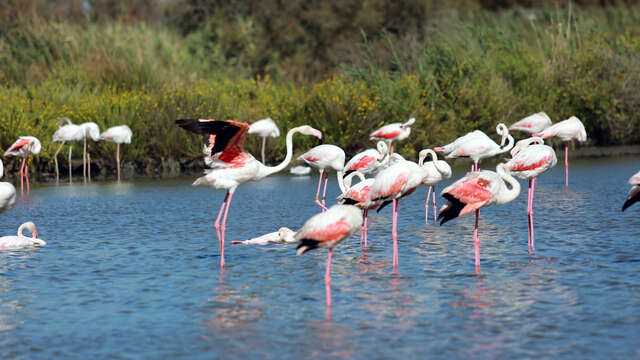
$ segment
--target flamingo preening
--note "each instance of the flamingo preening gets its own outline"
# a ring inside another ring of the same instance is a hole
[[[26,179],[27,189],[27,197],[29,194],[30,188],[28,174],[28,165],[27,160],[30,155],[37,155],[41,150],[41,143],[36,137],[30,136],[20,136],[18,140],[12,144],[4,154],[4,156],[11,155],[21,157],[23,158],[20,172],[21,178],[21,196],[23,193],[23,180]]]
[[[325,273],[326,303],[328,312],[331,305],[331,295],[330,282],[332,251],[333,247],[349,236],[357,231],[362,225],[363,219],[360,211],[357,207],[350,205],[334,205],[326,211],[320,213],[313,216],[306,221],[300,230],[299,229],[294,238],[301,243],[297,247],[297,255],[300,255],[310,250],[320,247],[324,247],[328,248],[327,264]]]
[[[380,140],[388,142],[388,150],[389,154],[393,153],[393,141],[400,141],[405,139],[409,136],[411,131],[411,127],[415,122],[416,118],[410,118],[407,122],[403,123],[394,123],[383,126],[370,134],[370,140]]]
[[[343,183],[343,174],[345,158],[345,153],[341,148],[335,145],[327,144],[322,144],[311,149],[298,157],[298,160],[302,160],[310,166],[319,170],[320,174],[316,195],[315,203],[321,207],[324,212],[326,209],[325,202],[328,179],[328,172],[332,170],[336,171],[339,186],[343,194],[345,190]],[[319,197],[323,174],[326,174],[323,193],[321,202]]]
[[[248,134],[253,134],[262,137],[262,141],[261,154],[262,163],[265,164],[265,152],[266,138],[271,137],[276,138],[280,136],[280,132],[279,129],[271,117],[259,120],[251,124],[249,129]]]
[[[0,182],[0,213],[4,212],[10,209],[14,206],[16,198],[16,190],[12,183],[6,182]],[[3,176],[3,164],[0,159],[0,180]]]
[[[376,149],[368,149],[353,156],[344,166],[344,174],[346,176],[355,171],[358,171],[364,175],[370,174],[374,172],[382,165],[388,154],[388,145],[383,141],[378,141]]]
[[[41,246],[45,246],[46,242],[38,238],[38,233],[35,224],[32,222],[26,222],[21,225],[18,229],[17,236],[8,236],[0,237],[0,250],[9,249],[17,249],[26,247]],[[32,237],[26,237],[22,234],[25,229],[32,233]]]
[[[83,135],[83,182],[91,182],[91,162],[90,155],[87,149],[87,137],[91,138],[95,142],[100,141],[100,132],[99,127],[96,123],[92,122],[86,122],[79,125],[81,127]]]
[[[117,144],[116,158],[117,168],[117,181],[120,182],[121,178],[120,171],[121,173],[120,158],[120,144],[130,144],[132,137],[132,132],[130,128],[126,125],[122,125],[109,128],[102,133],[99,138],[102,140],[113,142]]]
[[[468,158],[474,161],[473,171],[479,171],[479,163],[482,159],[492,157],[509,151],[514,146],[514,139],[509,133],[505,125],[501,123],[496,127],[496,131],[502,136],[501,144],[499,145],[486,135],[483,136],[477,133],[477,135],[469,138],[465,141],[460,142],[445,158]],[[505,147],[505,140],[509,140]]]
[[[508,130],[515,131],[519,131],[526,132],[531,134],[540,132],[552,125],[551,119],[549,117],[545,112],[539,112],[528,116],[518,121],[510,126]]]
[[[528,251],[530,252],[534,250],[533,202],[536,178],[537,176],[555,166],[557,162],[555,151],[550,146],[544,145],[544,140],[538,137],[532,137],[518,142],[511,152],[512,158],[506,163],[511,173],[517,177],[529,181],[527,215],[528,213]]]
[[[561,121],[553,125],[538,133],[534,133],[533,136],[537,136],[543,139],[554,137],[558,137],[565,142],[565,184],[568,188],[568,150],[569,142],[575,139],[580,142],[583,142],[587,140],[587,136],[585,128],[581,121],[576,116],[571,116],[569,119]]]
[[[354,171],[347,175],[344,179],[345,192],[338,197],[338,203],[341,204],[358,206],[362,209],[363,217],[363,223],[361,231],[361,246],[364,239],[364,246],[367,247],[368,223],[368,211],[378,206],[380,204],[373,204],[369,207],[365,206],[366,200],[371,188],[371,186],[374,182],[374,178],[365,178],[364,174],[358,171]],[[351,186],[351,181],[354,176],[358,176],[360,180],[357,184]]]
[[[435,185],[444,180],[451,178],[452,172],[450,165],[446,161],[438,160],[435,152],[430,149],[424,149],[419,154],[419,164],[423,169],[425,175],[421,184],[429,187],[425,204],[425,225],[428,225],[428,220],[429,200],[432,193],[433,195],[433,210],[434,224],[438,221],[436,220],[437,213],[436,200]],[[427,155],[431,155],[432,159],[430,162],[424,163],[424,160]]]
[[[285,169],[292,159],[292,141],[294,133],[300,133],[304,135],[313,135],[320,139],[322,135],[320,131],[306,125],[290,129],[286,136],[286,146],[287,152],[284,161],[277,166],[266,166],[257,160],[250,154],[243,149],[243,143],[249,128],[249,124],[230,120],[220,121],[210,119],[176,119],[176,124],[186,130],[204,135],[205,149],[205,162],[212,168],[205,171],[206,175],[195,180],[194,186],[201,185],[228,190],[215,222],[215,226],[221,250],[221,258],[220,263],[221,267],[225,267],[224,252],[224,244],[227,218],[231,201],[236,188],[242,183],[249,181],[257,181]],[[220,227],[220,221],[224,211],[224,216]]]
[[[446,188],[441,192],[441,196],[448,200],[448,203],[442,207],[438,216],[441,225],[454,218],[468,214],[480,208],[495,204],[504,204],[513,200],[519,195],[520,189],[520,185],[517,180],[510,175],[508,166],[501,162],[496,169],[497,173],[487,170],[470,172],[464,177],[458,180]],[[474,235],[475,261],[476,272],[480,273],[480,258],[478,233],[479,211],[476,212]],[[512,186],[509,190],[505,182]]]
[[[73,141],[83,140],[84,136],[83,129],[78,125],[73,124],[69,118],[64,117],[58,120],[59,128],[52,136],[52,141],[56,142],[60,141],[61,143],[54,155],[54,159],[56,170],[56,183],[59,183],[59,170],[57,156],[60,151],[66,142],[69,142],[69,154],[68,158],[69,164],[69,183],[72,184],[72,166],[71,162]],[[63,125],[65,121],[68,124]]]
[[[640,171],[635,174],[629,179],[629,183],[632,187],[625,202],[622,207],[622,211],[624,211],[630,206],[636,202],[640,201]]]

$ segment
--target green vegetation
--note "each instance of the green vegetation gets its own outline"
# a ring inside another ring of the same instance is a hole
[[[592,144],[605,145],[639,143],[640,139],[640,15],[639,7],[556,8],[512,10],[499,12],[439,10],[426,24],[414,24],[402,31],[362,26],[330,44],[315,44],[312,52],[290,48],[296,41],[272,45],[282,47],[280,52],[266,46],[260,18],[240,15],[251,13],[244,9],[224,27],[205,22],[199,27],[169,20],[145,23],[105,19],[95,22],[45,20],[41,18],[18,18],[9,26],[0,27],[0,147],[4,149],[20,135],[35,135],[43,142],[43,153],[35,160],[41,168],[50,166],[56,147],[50,141],[59,117],[67,116],[77,123],[93,120],[103,128],[126,123],[134,132],[133,144],[124,148],[124,160],[146,163],[164,158],[197,158],[201,151],[200,138],[188,134],[172,124],[176,118],[200,117],[252,121],[271,115],[283,131],[305,122],[325,132],[325,142],[342,146],[349,154],[372,145],[367,135],[381,124],[416,118],[411,137],[398,150],[409,155],[422,148],[437,146],[476,128],[492,133],[497,122],[511,123],[531,113],[545,110],[555,122],[576,114],[585,124]],[[115,156],[112,143],[93,144],[92,157],[110,160]],[[283,158],[284,140],[269,140],[268,156],[272,163]],[[339,47],[351,56],[330,55],[314,57],[320,51]],[[301,151],[318,143],[311,139],[298,139],[296,145]],[[260,140],[249,138],[247,149],[257,155]],[[273,39],[295,35],[293,30],[271,33]],[[346,19],[337,17],[333,29]],[[323,31],[317,40],[328,41]]]

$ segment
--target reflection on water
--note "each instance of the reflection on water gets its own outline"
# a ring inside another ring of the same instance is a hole
[[[399,266],[395,274],[392,269],[391,208],[369,214],[369,247],[361,248],[357,233],[334,249],[330,287],[332,306],[327,309],[325,281],[326,250],[295,256],[295,244],[226,247],[227,269],[219,271],[219,248],[212,225],[225,193],[191,186],[192,178],[122,183],[65,184],[33,186],[31,196],[0,216],[1,235],[12,234],[23,221],[33,220],[49,245],[35,251],[0,252],[0,351],[4,358],[310,358],[625,358],[638,357],[640,346],[640,278],[636,275],[640,261],[640,220],[637,209],[618,211],[628,191],[626,181],[636,170],[639,158],[576,161],[572,162],[571,188],[564,190],[564,171],[560,165],[538,179],[534,203],[537,251],[527,255],[526,191],[512,203],[482,210],[479,231],[482,273],[475,275],[473,245],[474,216],[465,216],[441,226],[424,223],[424,190],[402,200],[399,213]],[[242,185],[235,194],[227,225],[227,241],[252,238],[284,225],[296,229],[318,210],[309,197],[318,179],[282,176]],[[327,200],[337,197],[336,181],[331,177]],[[463,174],[455,173],[449,183]]]

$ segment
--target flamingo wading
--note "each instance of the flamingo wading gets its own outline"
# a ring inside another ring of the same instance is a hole
[[[23,180],[26,180],[27,188],[27,197],[29,194],[30,188],[28,174],[28,164],[27,160],[30,155],[37,155],[41,150],[41,143],[36,137],[30,136],[22,136],[15,142],[14,142],[4,154],[4,156],[10,155],[22,157],[22,163],[20,172],[21,178],[21,196],[23,193],[23,186],[24,188]]]
[[[262,163],[265,164],[265,149],[266,141],[267,137],[271,137],[276,138],[280,136],[280,132],[279,129],[271,117],[263,119],[259,120],[251,124],[249,129],[248,134],[253,134],[262,137],[262,141],[261,154]]]
[[[343,194],[345,190],[343,183],[343,174],[345,158],[345,153],[341,148],[335,145],[327,144],[322,144],[311,149],[297,158],[305,162],[310,166],[319,170],[320,174],[316,195],[315,203],[321,207],[324,212],[327,209],[325,205],[326,192],[328,180],[328,173],[331,169],[336,171],[338,184]],[[321,202],[319,199],[320,190],[322,182],[323,174],[326,174],[325,183]]]
[[[130,128],[126,125],[121,125],[109,128],[100,135],[100,139],[116,143],[117,145],[116,157],[117,169],[117,180],[119,183],[121,179],[120,152],[120,144],[130,144],[132,137],[132,132]]]
[[[59,183],[59,170],[57,156],[60,151],[66,142],[69,142],[69,154],[68,158],[69,164],[69,183],[72,184],[72,166],[71,162],[73,141],[78,141],[84,139],[83,129],[78,125],[73,124],[69,118],[64,117],[58,120],[59,128],[52,136],[52,141],[55,142],[61,141],[61,144],[56,151],[54,157],[56,172],[56,183]],[[63,125],[65,121],[68,124]]]
[[[99,127],[96,123],[92,122],[86,122],[79,125],[83,132],[83,178],[84,182],[91,182],[91,160],[90,155],[87,149],[87,137],[89,137],[95,142],[100,141],[100,132]]]
[[[437,213],[436,200],[435,185],[444,180],[451,178],[452,174],[452,170],[450,166],[446,161],[438,160],[435,152],[430,149],[424,149],[419,154],[419,164],[423,169],[425,175],[421,184],[429,187],[425,204],[425,225],[428,225],[428,213],[430,196],[433,195],[433,210],[434,224],[438,221],[436,220]],[[430,162],[424,163],[424,160],[427,155],[431,155],[432,159]]]

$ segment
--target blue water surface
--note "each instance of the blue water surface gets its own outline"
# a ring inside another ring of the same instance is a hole
[[[226,250],[227,270],[220,272],[219,249],[213,225],[225,192],[190,185],[194,178],[129,182],[34,186],[29,200],[18,201],[15,208],[0,215],[1,235],[12,235],[21,223],[32,219],[48,246],[39,249],[0,252],[0,359],[116,359],[309,358],[508,358],[640,358],[640,203],[622,213],[620,209],[629,189],[628,178],[640,168],[639,157],[571,160],[569,190],[565,189],[563,162],[538,179],[535,197],[536,252],[527,254],[526,182],[518,199],[509,204],[482,209],[480,222],[481,274],[475,274],[472,239],[474,216],[465,216],[441,226],[424,225],[425,187],[399,202],[399,270],[392,274],[391,206],[370,217],[369,248],[361,249],[358,233],[343,242],[334,251],[331,283],[333,306],[326,311],[324,276],[326,249],[295,256],[295,245],[228,246]],[[286,226],[296,229],[319,209],[313,202],[317,177],[278,176],[240,186],[232,200],[226,241],[248,239]],[[339,195],[335,179],[330,177],[329,199]],[[464,169],[455,169],[453,178],[437,189],[464,175]]]

